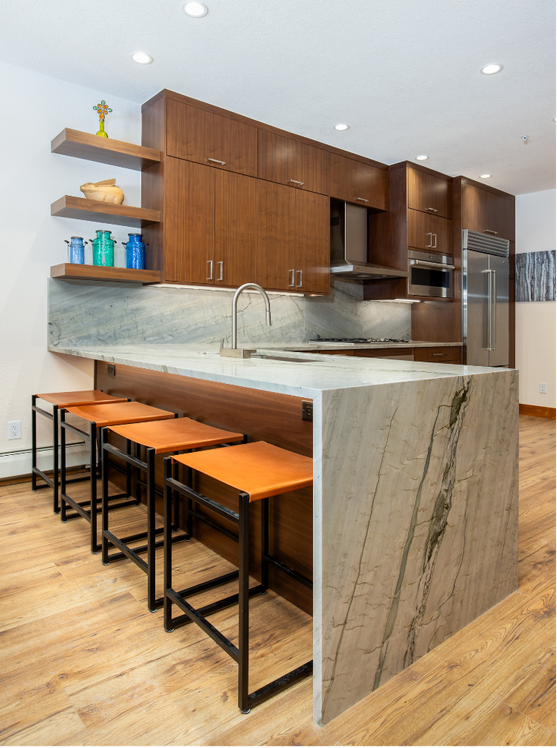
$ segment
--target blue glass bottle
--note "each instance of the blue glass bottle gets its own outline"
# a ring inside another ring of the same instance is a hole
[[[128,242],[122,242],[126,248],[126,268],[141,269],[145,269],[145,244],[143,241],[143,235],[139,234],[128,234],[129,240]]]
[[[69,263],[74,264],[84,264],[85,260],[85,253],[84,246],[88,243],[83,241],[83,237],[71,237],[71,241],[63,240],[68,244],[69,256]]]

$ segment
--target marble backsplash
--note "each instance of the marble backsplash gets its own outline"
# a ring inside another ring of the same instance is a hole
[[[516,302],[556,301],[556,250],[522,253],[515,255],[516,281]]]
[[[81,284],[48,279],[48,345],[54,347],[70,344],[85,346],[125,343],[130,344],[152,343],[177,344],[220,344],[222,338],[229,346],[231,335],[231,311],[233,291],[226,289],[180,288],[145,286],[132,286],[125,284]],[[265,324],[264,301],[258,292],[243,293],[238,303],[238,345],[304,342],[316,337],[363,337],[411,339],[411,304],[363,301],[363,285],[334,279],[329,297],[304,297],[282,294],[270,294],[272,325],[269,329]]]

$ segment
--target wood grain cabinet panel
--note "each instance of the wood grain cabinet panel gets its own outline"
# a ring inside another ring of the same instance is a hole
[[[447,218],[452,218],[452,182],[432,174],[413,168],[407,168],[407,181],[408,208]]]
[[[330,193],[332,197],[371,208],[386,210],[388,206],[388,171],[331,152],[330,158]]]
[[[257,234],[256,215],[257,205],[256,180],[248,176],[221,171],[215,171],[215,228],[214,271],[215,285],[238,286],[248,282],[255,282],[255,269]]]
[[[256,209],[257,231],[257,247],[256,270],[257,282],[265,288],[276,290],[294,290],[295,282],[295,269],[292,263],[294,254],[296,203],[297,192],[283,185],[258,179],[256,188],[257,194]]]
[[[192,161],[226,170],[253,176],[257,176],[257,128],[223,116],[169,98],[166,103],[166,147],[167,155]]]
[[[214,180],[215,172],[208,167],[180,159],[168,157],[165,162],[164,252],[165,256],[165,280],[170,282],[211,283],[214,276],[212,269],[214,249],[214,201],[215,197]]]
[[[463,180],[462,187],[462,224],[463,228],[514,241],[515,237],[515,205],[512,196],[505,197],[480,188]]]
[[[322,149],[308,145],[272,132],[259,129],[258,134],[258,177],[264,179],[300,189],[323,194],[329,194],[329,153]]]
[[[408,209],[408,247],[420,249],[425,249],[440,253],[452,255],[452,245],[453,241],[452,230],[452,221],[445,218],[439,217],[411,209]]]
[[[295,290],[309,293],[328,294],[330,290],[330,208],[328,197],[315,194],[298,192],[296,196],[296,218],[295,245],[291,263],[295,270]]]
[[[415,361],[439,363],[440,362],[457,364],[461,363],[462,347],[451,346],[453,347],[440,347],[414,348],[414,355]]]

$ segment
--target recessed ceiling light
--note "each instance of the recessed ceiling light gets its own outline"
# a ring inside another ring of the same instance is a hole
[[[137,52],[132,55],[132,59],[137,63],[142,64],[149,64],[153,62],[153,58],[149,55],[143,52]]]
[[[422,155],[420,155],[416,156],[416,160],[420,161],[424,161],[429,159],[429,156],[424,154]]]
[[[195,18],[199,18],[204,16],[208,13],[208,9],[206,5],[200,2],[187,2],[183,7],[184,12],[188,15]]]
[[[334,126],[334,129],[338,131],[344,131],[350,129],[350,126],[346,124],[338,124]]]
[[[483,174],[479,176],[481,177],[479,178],[485,179],[489,178],[493,175],[489,174]]]
[[[492,75],[498,73],[503,69],[503,65],[499,64],[489,64],[481,68],[481,73],[485,75]]]

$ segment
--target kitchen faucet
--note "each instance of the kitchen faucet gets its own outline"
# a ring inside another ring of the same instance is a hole
[[[238,299],[241,293],[247,289],[253,289],[259,291],[264,298],[266,311],[266,320],[267,326],[271,326],[271,320],[270,301],[268,296],[264,289],[259,285],[254,283],[247,283],[240,286],[236,291],[233,298],[232,309],[232,335],[231,348],[225,348],[221,346],[220,354],[224,356],[245,358],[249,358],[255,349],[238,349],[237,344],[237,331]]]

